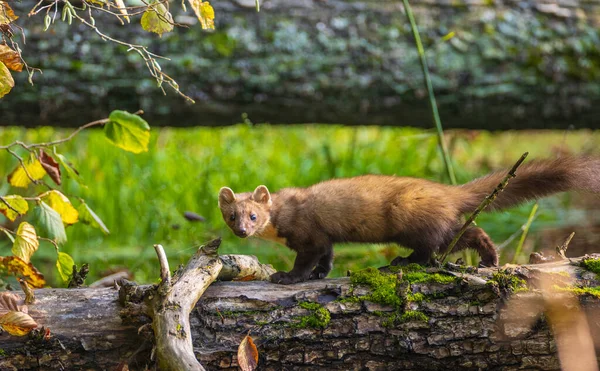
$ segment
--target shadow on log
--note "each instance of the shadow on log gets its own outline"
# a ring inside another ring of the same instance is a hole
[[[572,362],[580,362],[578,370],[596,370],[598,360],[594,352],[600,345],[600,294],[598,275],[587,270],[600,260],[585,259],[590,264],[581,266],[580,258],[536,265],[512,266],[505,269],[481,269],[468,273],[464,267],[451,267],[447,270],[410,266],[394,272],[369,269],[354,273],[348,278],[318,280],[287,286],[258,281],[242,282],[214,282],[202,295],[190,317],[194,354],[206,369],[237,369],[236,353],[239,343],[250,330],[260,354],[259,364],[260,370],[328,369],[411,370],[491,369],[528,369],[557,370]],[[121,287],[122,306],[116,289],[44,289],[36,291],[37,302],[30,306],[30,314],[38,323],[51,329],[51,340],[41,340],[32,335],[20,338],[1,335],[1,370],[99,369],[142,369],[156,366],[151,359],[153,341],[146,301],[153,287],[126,284]]]

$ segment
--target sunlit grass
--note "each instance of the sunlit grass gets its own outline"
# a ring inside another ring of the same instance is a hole
[[[156,280],[158,267],[152,246],[155,242],[164,245],[173,267],[187,260],[196,246],[216,236],[223,236],[222,253],[256,254],[263,262],[271,263],[278,269],[290,269],[295,255],[286,248],[259,240],[240,240],[227,230],[217,207],[217,193],[220,187],[228,186],[237,192],[248,191],[263,183],[272,191],[289,186],[306,186],[329,178],[371,173],[422,177],[447,183],[443,162],[437,151],[435,132],[407,128],[304,125],[291,126],[240,125],[222,128],[153,128],[149,152],[137,155],[125,152],[110,145],[99,130],[84,132],[73,141],[57,148],[78,169],[88,188],[84,188],[66,177],[60,189],[77,203],[77,197],[82,197],[103,220],[112,233],[107,236],[88,226],[77,224],[66,229],[69,240],[61,249],[72,255],[78,264],[91,263],[91,276],[96,277],[106,270],[117,267],[128,267],[140,282]],[[448,135],[457,178],[462,183],[501,166],[510,166],[526,150],[532,158],[553,156],[558,151],[598,151],[600,134],[590,131],[564,132],[510,132],[495,134],[484,132],[452,132]],[[344,245],[336,249],[336,261],[333,275],[345,275],[346,271],[385,264],[398,253],[406,254],[410,251],[393,246],[368,246]],[[527,221],[531,205],[525,205],[510,212],[484,215],[477,221],[497,242],[501,242]],[[36,142],[64,136],[70,131],[47,128],[28,130],[16,128],[1,128],[0,143],[5,144],[17,139],[29,142]],[[538,217],[532,227],[532,233],[541,226],[569,222],[557,219],[558,211],[566,208],[562,197],[541,203]],[[55,250],[44,243],[33,260],[49,276],[54,274]],[[0,151],[0,164],[7,175],[18,162]],[[206,217],[206,222],[189,222],[182,215],[187,209]],[[19,193],[5,182],[0,187],[1,194]],[[0,255],[10,255],[9,242],[5,239]]]

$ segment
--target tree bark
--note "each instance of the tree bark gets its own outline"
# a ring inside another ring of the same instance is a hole
[[[139,18],[134,17],[131,25],[122,26],[114,20],[98,15],[95,22],[104,32],[118,39],[149,45],[151,50],[170,57],[172,61],[161,61],[162,69],[178,81],[182,90],[197,101],[191,106],[173,91],[164,97],[139,57],[101,39],[90,30],[75,23],[69,27],[57,20],[48,32],[43,32],[43,16],[26,17],[35,1],[11,2],[20,16],[16,23],[28,30],[24,56],[30,65],[42,68],[45,74],[36,76],[34,86],[29,87],[25,73],[15,74],[16,86],[3,100],[0,125],[47,125],[74,126],[106,116],[113,109],[144,110],[146,119],[156,125],[182,126],[201,125],[223,125],[241,122],[243,112],[254,122],[374,124],[433,127],[414,42],[400,1],[342,0],[313,1],[263,0],[260,13],[256,13],[253,0],[222,0],[214,2],[217,29],[211,33],[201,31],[191,12],[176,14],[176,21],[190,24],[192,28],[166,34],[160,39],[136,26]],[[597,27],[600,21],[600,2],[596,0],[498,1],[471,0],[465,1],[415,0],[411,2],[425,47],[444,127],[500,129],[591,127],[600,113],[600,92],[597,88],[600,71]],[[179,3],[173,2],[172,11],[178,13]]]
[[[598,286],[598,276],[566,261],[513,268],[513,275],[528,279],[529,289],[510,295],[510,289],[519,291],[505,275],[494,275],[498,270],[482,269],[472,274],[431,269],[427,272],[457,277],[454,282],[408,282],[407,271],[396,282],[396,291],[403,303],[400,309],[363,298],[373,293],[373,287],[351,282],[348,278],[318,280],[287,286],[261,282],[215,282],[203,294],[190,318],[194,352],[205,369],[237,369],[237,346],[249,331],[260,353],[259,366],[261,370],[325,369],[416,370],[489,369],[523,369],[557,370],[569,360],[564,354],[577,354],[576,359],[593,359],[586,369],[598,362],[592,346],[578,345],[577,339],[566,342],[558,335],[572,332],[579,314],[586,327],[578,336],[595,342],[596,351],[600,350],[600,295],[570,292],[547,288],[566,283],[586,287]],[[0,370],[109,369],[128,363],[130,369],[141,369],[151,364],[152,337],[143,297],[150,287],[125,285],[120,293],[113,288],[95,289],[42,289],[36,291],[37,302],[29,307],[30,315],[41,325],[51,329],[52,335],[50,341],[33,336],[20,337],[0,336]],[[423,295],[420,301],[407,298],[418,293]],[[567,351],[559,355],[556,350],[566,347]]]

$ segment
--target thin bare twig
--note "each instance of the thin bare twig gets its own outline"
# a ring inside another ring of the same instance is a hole
[[[576,232],[572,232],[566,239],[563,243],[562,245],[556,247],[556,253],[563,259],[567,259],[566,254],[566,250],[567,250],[570,243]]]
[[[160,269],[161,285],[169,286],[171,281],[171,277],[168,260],[165,252],[163,247],[159,244],[154,244],[154,248],[157,254],[159,261]]]
[[[492,192],[492,193],[485,198],[471,215],[454,237],[447,249],[440,259],[442,264],[446,260],[447,256],[451,253],[460,238],[468,228],[475,220],[482,211],[493,202],[499,193],[504,190],[510,179],[516,176],[515,172],[527,157],[529,153],[525,152],[509,171],[502,181]]]
[[[29,286],[25,280],[21,278],[17,278],[22,290],[25,294],[25,304],[34,304],[35,302],[35,297],[33,289]]]

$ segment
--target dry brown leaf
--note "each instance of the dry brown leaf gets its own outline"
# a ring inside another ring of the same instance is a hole
[[[37,324],[29,314],[23,312],[17,311],[12,311],[5,314],[0,317],[0,326],[11,335],[22,336],[26,335],[33,329],[37,327]]]
[[[3,257],[0,256],[0,271],[4,271],[16,276],[20,276],[24,277],[27,282],[31,287],[36,288],[40,288],[45,285],[45,281],[44,277],[31,263],[27,263],[20,258],[15,256]]]
[[[46,153],[40,148],[39,159],[42,166],[51,179],[58,185],[61,185],[61,173],[59,165],[55,160],[55,159]]]
[[[238,348],[237,358],[238,364],[242,371],[252,371],[256,369],[258,365],[258,351],[250,335],[247,335],[240,344]]]
[[[0,62],[2,62],[10,69],[14,71],[21,72],[23,68],[23,64],[20,56],[18,52],[12,49],[6,45],[0,44]]]
[[[0,1],[0,25],[7,25],[19,18],[15,14],[11,7],[9,6],[7,2],[3,1]]]
[[[18,304],[20,302],[21,298],[17,295],[13,293],[7,292],[2,292],[0,295],[0,316],[12,311],[19,311]]]

